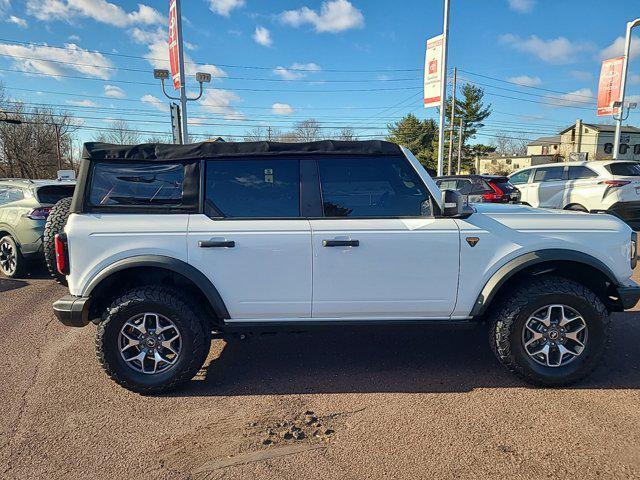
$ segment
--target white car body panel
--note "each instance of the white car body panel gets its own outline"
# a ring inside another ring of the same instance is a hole
[[[521,205],[478,204],[474,206],[478,212],[465,219],[456,220],[461,232],[460,278],[457,303],[453,314],[453,318],[464,318],[468,316],[482,289],[494,273],[511,260],[532,251],[555,249],[563,249],[580,252],[592,256],[609,267],[621,284],[631,286],[635,283],[630,279],[632,272],[629,259],[631,254],[630,247],[631,229],[618,218],[605,214],[597,215],[577,212],[537,209]],[[464,239],[469,236],[480,238],[475,247],[470,247]]]
[[[83,296],[91,280],[107,267],[120,260],[141,255],[158,255],[187,261],[187,237],[188,215],[182,214],[163,215],[159,214],[104,214],[89,213],[81,215],[71,214],[65,228],[69,247],[70,265],[70,273],[68,277],[69,290],[72,295]]]
[[[313,318],[387,318],[404,319],[427,318],[448,318],[453,310],[458,276],[459,242],[459,230],[454,220],[445,218],[390,219],[311,219],[313,251]],[[323,240],[358,240],[361,244],[357,247],[323,247]]]
[[[232,320],[250,320],[276,318],[283,319],[308,319],[311,315],[312,282],[311,235],[309,221],[305,219],[295,220],[239,220],[212,219],[204,215],[190,215],[188,240],[188,263],[204,273],[215,286],[224,300]],[[198,241],[214,240],[235,241],[235,248],[199,248]]]

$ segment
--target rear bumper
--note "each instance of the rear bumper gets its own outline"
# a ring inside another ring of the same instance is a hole
[[[631,286],[629,287],[619,287],[617,288],[620,300],[622,304],[623,309],[626,310],[633,308],[637,304],[640,299],[640,286]]]
[[[54,313],[60,322],[67,326],[76,327],[81,327],[86,326],[89,322],[89,315],[90,297],[78,297],[70,295],[67,295],[56,301],[53,305]]]

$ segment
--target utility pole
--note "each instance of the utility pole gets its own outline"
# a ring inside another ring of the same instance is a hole
[[[268,126],[268,141],[271,141],[272,139],[272,131],[271,126]]]
[[[183,143],[188,143],[188,124],[187,105],[186,82],[184,64],[184,55],[183,38],[182,25],[181,0],[175,0],[176,8],[176,20],[177,44],[179,63],[180,93],[181,110],[180,113],[181,116],[182,134]]]
[[[62,166],[61,145],[61,126],[57,124],[54,124],[54,127],[56,135],[57,155],[57,160],[58,170],[62,170]]]
[[[453,148],[453,139],[455,127],[455,119],[456,97],[457,67],[454,67],[453,73],[452,92],[452,104],[450,124],[450,140],[448,154],[448,162],[447,175],[451,175],[452,158]]]
[[[457,168],[457,174],[460,175],[461,169],[461,157],[462,149],[463,127],[463,120],[461,117],[460,121],[459,126],[458,151]]]
[[[447,50],[449,26],[449,20],[450,0],[444,0],[443,40],[442,52],[442,64],[441,69],[442,73],[440,99],[441,103],[440,107],[438,141],[438,159],[437,172],[438,176],[443,175],[444,145],[445,108],[447,85]]]
[[[621,134],[621,129],[623,120],[626,83],[631,42],[631,34],[632,30],[635,26],[640,25],[640,17],[627,23],[623,66],[622,70],[621,87],[621,99],[620,97],[621,104],[619,108],[619,115],[616,121],[616,125],[614,141],[613,160],[617,160],[619,151]]]

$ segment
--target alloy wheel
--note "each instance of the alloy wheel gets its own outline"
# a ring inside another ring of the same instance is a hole
[[[564,366],[572,362],[584,352],[588,337],[588,331],[586,323],[581,314],[569,306],[560,304],[555,304],[542,307],[532,314],[525,323],[522,335],[522,340],[525,351],[535,362],[546,367],[559,367]]]
[[[0,243],[0,268],[5,275],[10,276],[14,275],[16,271],[17,267],[17,253],[13,245],[9,241],[5,240]]]
[[[164,372],[175,365],[180,355],[182,344],[181,335],[176,325],[169,318],[157,313],[143,313],[130,318],[121,329],[118,338],[118,344],[120,353],[127,366],[137,372],[150,375]]]

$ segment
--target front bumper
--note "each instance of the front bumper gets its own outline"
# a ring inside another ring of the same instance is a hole
[[[637,304],[640,299],[640,286],[634,286],[624,287],[620,286],[617,289],[619,295],[620,301],[624,310],[628,310],[632,308]]]
[[[90,297],[78,297],[70,295],[67,295],[56,301],[53,305],[53,309],[56,316],[60,322],[67,326],[76,327],[81,327],[86,326],[89,322],[89,317]]]

